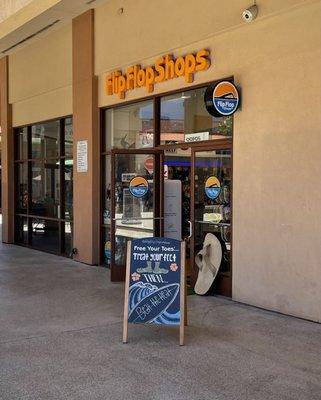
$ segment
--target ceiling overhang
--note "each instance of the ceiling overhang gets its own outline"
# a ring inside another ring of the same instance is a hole
[[[106,0],[34,0],[1,22],[0,23],[0,57],[7,55],[28,44],[33,40],[45,35],[49,32],[70,21],[78,15]]]

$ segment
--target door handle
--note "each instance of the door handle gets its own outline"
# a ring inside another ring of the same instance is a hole
[[[186,238],[190,239],[192,237],[193,233],[193,226],[191,221],[189,220],[188,219],[189,227],[189,236]]]

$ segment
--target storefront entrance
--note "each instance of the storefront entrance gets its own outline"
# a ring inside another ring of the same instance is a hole
[[[152,149],[115,149],[111,151],[111,190],[110,240],[111,248],[109,254],[110,259],[111,277],[113,281],[123,280],[125,275],[125,257],[127,240],[153,236],[165,236],[185,240],[187,244],[187,271],[188,283],[194,287],[198,273],[198,268],[195,264],[195,256],[202,249],[205,236],[209,232],[217,237],[222,247],[222,262],[211,292],[231,297],[232,287],[231,241],[232,207],[231,203],[232,179],[232,163],[231,144],[218,141],[214,143],[200,143],[165,145]]]

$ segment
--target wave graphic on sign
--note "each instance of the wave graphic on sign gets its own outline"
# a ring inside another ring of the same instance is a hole
[[[157,286],[153,285],[149,283],[137,282],[137,283],[129,287],[129,311],[133,310],[138,303],[144,298],[158,289]]]
[[[134,323],[150,323],[159,324],[178,325],[180,322],[180,312],[174,313],[167,312],[171,305],[175,300],[179,292],[179,284],[170,284],[164,287],[158,287],[149,283],[138,282],[129,288],[129,314],[128,321]],[[166,296],[154,297],[164,293],[163,290],[167,290]],[[158,307],[155,307],[155,299],[159,301]]]

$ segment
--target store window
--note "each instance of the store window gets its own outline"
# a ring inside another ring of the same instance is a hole
[[[201,88],[190,90],[167,96],[161,98],[160,105],[160,140],[161,144],[173,144],[187,141],[185,136],[197,133],[202,133],[199,137],[203,140],[212,140],[232,137],[233,127],[232,125],[233,121],[233,117],[214,117],[210,115],[206,109],[204,99],[204,95],[206,88]]]
[[[111,256],[111,157],[108,153],[103,155],[104,160],[103,165],[103,180],[104,184],[103,207],[103,229],[102,233],[103,237],[102,240],[104,244],[103,253],[104,263],[109,265]]]
[[[143,102],[135,103],[128,106],[124,106],[110,109],[105,112],[105,149],[116,148],[123,149],[146,148],[154,146],[154,112],[153,101],[145,101]]]
[[[72,117],[51,121],[15,129],[15,183],[16,187],[15,222],[15,241],[41,250],[60,254],[69,255],[72,248],[72,222],[73,218],[72,209],[73,191],[72,193],[73,169],[72,149],[73,145],[72,134]]]
[[[153,231],[153,225],[149,225],[150,221],[144,221],[131,225],[126,222],[127,209],[132,213],[131,218],[135,221],[135,213],[139,209],[142,215],[151,211],[145,203],[134,201],[126,196],[128,183],[131,177],[138,174],[151,182],[155,178],[150,176],[145,164],[147,160],[153,158],[147,153],[143,155],[141,150],[154,148],[160,145],[168,145],[180,143],[188,143],[188,135],[198,134],[198,141],[212,141],[226,138],[230,144],[233,134],[233,116],[225,117],[213,117],[206,109],[204,99],[206,86],[200,88],[188,90],[164,96],[156,96],[152,99],[114,107],[103,111],[102,154],[102,214],[101,222],[102,226],[101,235],[103,262],[108,265],[111,259],[111,187],[113,178],[115,187],[114,211],[115,215],[115,225],[114,256],[115,266],[124,264],[125,244],[130,232],[135,231],[135,237],[151,236]],[[183,238],[189,234],[190,204],[191,154],[191,149],[184,149],[168,146],[164,151],[167,174],[170,179],[179,179],[182,183],[183,218],[182,231]],[[112,178],[111,149],[119,149],[140,150],[136,155],[125,153],[114,156],[114,174]],[[128,207],[128,199],[133,202]]]

